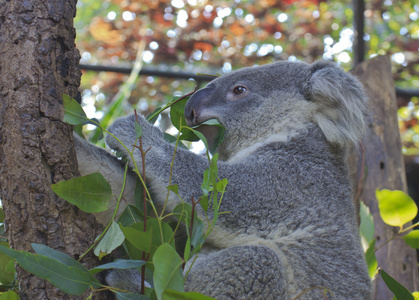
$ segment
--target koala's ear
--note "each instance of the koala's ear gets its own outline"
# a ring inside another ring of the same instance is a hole
[[[305,95],[307,99],[317,104],[317,109],[313,116],[313,121],[316,122],[323,132],[329,142],[343,146],[351,142],[357,144],[366,131],[368,122],[367,97],[361,84],[355,77],[345,72],[338,66],[334,63],[325,61],[320,61],[310,65],[310,70],[311,74],[305,88]]]

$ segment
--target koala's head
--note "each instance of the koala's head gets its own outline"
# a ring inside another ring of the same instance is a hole
[[[332,62],[321,61],[313,64],[295,63],[283,61],[272,64],[241,69],[218,78],[214,80],[204,88],[196,92],[189,100],[185,108],[185,116],[189,126],[195,126],[215,117],[225,128],[225,139],[219,150],[222,159],[227,159],[239,151],[256,143],[263,142],[269,139],[290,139],[301,134],[307,134],[316,126],[320,128],[329,142],[343,148],[349,143],[356,143],[365,132],[367,120],[366,96],[361,85],[357,79],[345,72]],[[211,142],[212,136],[211,129],[203,127],[202,132]]]

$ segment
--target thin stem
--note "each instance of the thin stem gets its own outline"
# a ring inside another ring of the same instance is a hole
[[[190,92],[191,93],[186,94],[179,98],[174,101],[167,104],[148,118],[148,120],[150,120],[154,118],[156,116],[160,114],[165,110],[174,104],[190,96],[195,93],[198,87],[195,87],[194,91]]]
[[[416,223],[400,231],[400,233],[405,232],[409,230],[414,228],[415,227],[419,225],[419,222]]]
[[[174,164],[175,160],[175,156],[177,151],[178,145],[180,141],[180,131],[179,131],[175,145],[174,154],[173,152],[172,160],[170,164],[169,184],[168,186],[171,186],[173,171]],[[160,217],[161,219],[163,215],[169,200],[170,190],[168,189],[166,197],[166,200],[163,207],[162,211],[160,215]],[[180,124],[179,128],[181,128],[182,124],[182,120],[180,120]],[[184,201],[181,198],[182,202]]]

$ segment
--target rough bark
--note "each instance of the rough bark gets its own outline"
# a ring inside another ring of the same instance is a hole
[[[77,0],[8,0],[1,1],[0,12],[0,194],[6,217],[5,222],[10,244],[14,249],[30,251],[32,243],[42,243],[76,258],[85,251],[95,238],[98,227],[93,216],[83,213],[54,194],[50,188],[51,184],[77,175],[77,164],[73,147],[72,127],[59,121],[63,118],[62,96],[63,92],[76,98],[81,74],[78,68],[79,54],[74,42],[75,32],[73,25]],[[70,298],[46,282],[18,268],[19,287],[22,299],[66,299]],[[93,257],[84,261],[88,266],[92,263]]]
[[[374,218],[375,228],[376,247],[378,247],[397,233],[399,229],[385,224],[380,217],[375,193],[375,189],[407,190],[405,172],[401,150],[401,144],[397,119],[397,108],[394,84],[392,79],[390,59],[386,56],[380,56],[358,65],[352,72],[362,81],[370,99],[369,105],[373,120],[370,133],[363,142],[364,151],[358,151],[351,161],[356,185],[355,190],[358,191],[359,200],[363,201],[369,208]],[[411,291],[416,291],[418,281],[417,258],[415,250],[406,245],[402,239],[395,239],[376,251],[378,266],[384,270]],[[374,283],[375,299],[380,300],[393,299],[393,295],[387,287],[379,275]]]

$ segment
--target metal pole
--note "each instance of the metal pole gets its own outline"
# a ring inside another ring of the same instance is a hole
[[[364,17],[365,5],[364,0],[353,0],[353,12],[354,16],[353,23],[354,30],[353,53],[354,54],[353,65],[354,67],[358,64],[364,61],[365,57],[365,53],[364,30]]]

